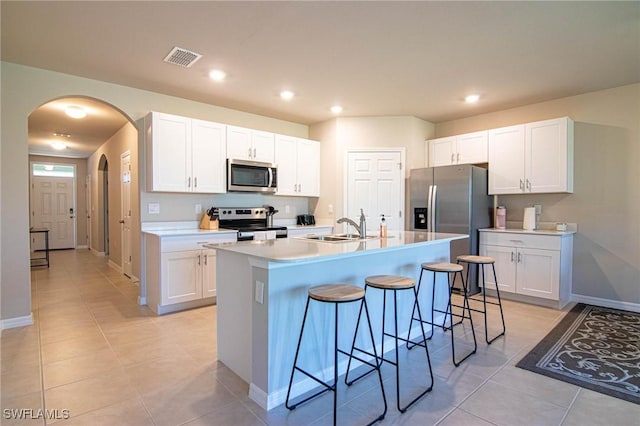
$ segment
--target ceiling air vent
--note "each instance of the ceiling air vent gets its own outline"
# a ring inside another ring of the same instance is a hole
[[[202,55],[179,47],[174,47],[164,59],[164,62],[171,63],[183,67],[187,68],[192,66],[196,61],[202,57]]]

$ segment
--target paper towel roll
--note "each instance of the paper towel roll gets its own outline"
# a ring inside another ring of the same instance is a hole
[[[524,209],[523,228],[525,230],[534,230],[535,228],[536,221],[535,216],[535,207],[527,207]]]

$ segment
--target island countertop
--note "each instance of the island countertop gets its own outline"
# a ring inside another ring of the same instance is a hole
[[[467,234],[440,233],[426,232],[402,231],[389,234],[387,238],[371,237],[366,239],[341,242],[329,242],[309,240],[302,237],[285,238],[271,240],[247,241],[232,243],[204,244],[205,247],[242,254],[263,259],[272,262],[300,262],[350,256],[354,257],[370,253],[375,251],[401,249],[411,245],[415,246],[426,245],[460,239],[469,238]]]

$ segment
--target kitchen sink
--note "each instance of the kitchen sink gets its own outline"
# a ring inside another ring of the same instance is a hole
[[[356,241],[360,240],[359,234],[334,234],[332,235],[310,235],[297,238],[308,240],[334,243],[343,242]],[[376,236],[367,236],[366,239],[379,238]]]

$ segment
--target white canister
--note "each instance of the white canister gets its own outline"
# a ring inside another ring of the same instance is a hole
[[[536,223],[535,212],[535,207],[527,207],[524,209],[523,228],[525,230],[534,230],[535,228]]]
[[[495,220],[495,228],[500,229],[506,229],[506,208],[503,206],[499,206],[496,208],[495,215],[496,213]]]

